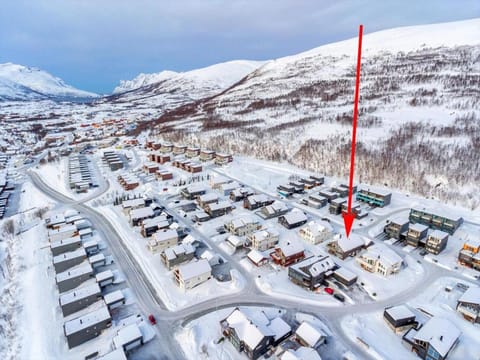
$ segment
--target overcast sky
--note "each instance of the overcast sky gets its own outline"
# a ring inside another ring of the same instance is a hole
[[[141,72],[157,72],[164,70],[184,71],[234,59],[264,60],[294,54],[323,44],[356,36],[359,24],[364,23],[364,33],[400,26],[460,20],[480,16],[480,0],[372,0],[368,1],[338,0],[103,0],[2,0],[0,10],[0,63],[9,62],[38,67],[64,79],[67,83],[82,89],[104,93],[110,93],[120,79],[131,79]]]

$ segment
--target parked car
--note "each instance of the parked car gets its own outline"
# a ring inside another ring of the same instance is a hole
[[[148,317],[149,322],[153,325],[157,324],[156,323],[156,320],[153,314],[150,314]]]
[[[342,295],[338,293],[336,293],[332,296],[335,296],[333,297],[342,302],[346,301],[345,300],[345,297]]]
[[[324,288],[324,291],[329,294],[332,295],[334,294],[334,290],[331,288],[328,287]]]

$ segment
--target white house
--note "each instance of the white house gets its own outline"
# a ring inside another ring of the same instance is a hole
[[[279,240],[279,232],[274,228],[267,228],[269,229],[261,230],[257,231],[247,236],[248,241],[251,243],[251,247],[259,251],[264,251],[274,247],[278,244]]]
[[[227,230],[234,235],[243,236],[247,235],[261,228],[261,226],[259,222],[249,217],[244,217],[242,218],[234,219],[224,225]]]
[[[326,336],[324,332],[305,321],[300,324],[295,333],[295,337],[297,341],[302,345],[308,347],[314,348],[326,342]]]
[[[370,272],[374,273],[378,273],[384,276],[387,276],[399,272],[403,261],[401,257],[392,250],[384,246],[375,245],[370,247],[363,253],[358,256],[356,260],[362,268]]]
[[[190,289],[210,279],[211,275],[211,267],[208,261],[204,259],[198,261],[178,266],[174,271],[175,280],[179,287],[183,289]]]
[[[154,233],[152,237],[148,242],[148,249],[153,253],[159,253],[170,247],[177,245],[178,241],[178,234],[176,230],[172,229],[161,229]]]
[[[333,228],[328,222],[324,221],[311,221],[305,227],[300,229],[299,234],[304,240],[310,243],[314,244],[318,244],[326,240],[331,238],[333,235]]]

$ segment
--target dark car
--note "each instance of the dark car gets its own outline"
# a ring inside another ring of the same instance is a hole
[[[335,296],[333,297],[342,302],[346,301],[345,300],[345,297],[342,295],[338,293],[336,293],[332,296]]]
[[[157,324],[156,323],[156,320],[153,314],[150,314],[148,317],[149,322],[153,325]]]

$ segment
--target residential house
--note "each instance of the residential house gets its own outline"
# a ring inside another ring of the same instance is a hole
[[[206,189],[203,185],[199,184],[194,184],[184,188],[181,190],[181,194],[185,199],[189,200],[193,200],[198,196],[206,194]]]
[[[480,287],[470,286],[462,295],[457,301],[457,305],[456,308],[458,312],[462,314],[465,319],[473,323],[480,323]]]
[[[264,219],[269,219],[277,217],[286,214],[289,210],[289,209],[285,203],[280,201],[276,201],[269,205],[265,206],[261,208],[259,212],[257,214]]]
[[[330,202],[329,209],[329,213],[334,215],[338,215],[342,213],[342,206],[348,203],[346,199],[339,198],[335,198],[337,199],[332,199]]]
[[[67,339],[68,346],[70,349],[86,342],[100,335],[102,331],[111,326],[112,320],[107,306],[103,306],[95,310],[77,318],[65,322],[64,327],[64,333]]]
[[[143,220],[154,218],[155,216],[153,209],[149,206],[147,207],[134,209],[130,210],[129,215],[130,226],[136,226],[140,225]]]
[[[188,158],[192,158],[198,156],[200,153],[200,148],[196,147],[187,147],[185,154],[186,157]]]
[[[147,174],[155,174],[159,169],[159,168],[158,164],[152,163],[147,163],[143,165],[143,171]]]
[[[216,175],[218,176],[214,176],[209,179],[209,186],[213,189],[220,189],[221,186],[228,183],[232,182],[232,180],[231,179],[221,175]]]
[[[204,259],[178,266],[174,270],[174,274],[175,280],[178,286],[183,289],[190,289],[204,282],[205,282],[211,278],[211,267],[208,261]]]
[[[331,242],[327,244],[328,252],[334,255],[343,260],[348,257],[353,257],[357,255],[362,249],[366,247],[365,241],[359,236],[355,234],[350,234],[349,238],[339,235],[336,239]]]
[[[276,264],[286,267],[301,260],[305,257],[304,253],[304,249],[302,245],[291,243],[277,248],[270,255],[272,259]]]
[[[141,226],[141,233],[143,237],[149,237],[155,233],[157,231],[161,229],[165,229],[169,227],[170,223],[165,215],[161,215],[156,217],[143,220]]]
[[[76,226],[72,224],[70,225],[67,224],[53,229],[48,230],[48,237],[50,242],[53,242],[58,241],[76,236],[78,234],[78,230]]]
[[[232,205],[229,201],[225,200],[217,203],[212,203],[208,204],[204,207],[204,211],[212,218],[222,216],[232,211],[233,210]]]
[[[85,262],[78,266],[69,270],[56,274],[56,283],[60,294],[61,293],[75,288],[86,281],[94,277],[92,266],[87,262]]]
[[[241,217],[243,218],[234,219],[226,223],[224,226],[227,231],[234,235],[245,236],[258,230],[261,228],[261,224],[257,221],[252,218],[248,217]]]
[[[167,170],[163,169],[160,169],[156,171],[155,176],[157,180],[162,181],[173,179],[173,173]]]
[[[338,193],[334,192],[331,191],[327,189],[324,189],[319,191],[319,195],[327,199],[328,202],[331,203],[331,201],[338,198]]]
[[[193,259],[194,257],[195,250],[191,244],[181,244],[165,249],[161,254],[161,259],[165,266],[170,270],[176,266],[189,261]]]
[[[173,229],[161,229],[154,233],[151,238],[148,242],[147,246],[149,250],[153,253],[160,253],[164,250],[170,247],[177,245],[178,241],[178,232]]]
[[[416,247],[420,245],[424,245],[426,241],[426,238],[428,230],[428,226],[422,224],[416,223],[414,224],[410,224],[406,236],[407,244],[411,246]]]
[[[219,197],[217,194],[213,193],[206,193],[206,194],[198,196],[197,199],[197,203],[198,203],[200,207],[205,208],[205,207],[207,204],[218,203],[219,199]]]
[[[357,280],[357,275],[343,267],[336,269],[333,274],[334,279],[341,283],[342,284],[348,287],[354,284]]]
[[[429,252],[430,253],[437,255],[441,252],[446,248],[449,236],[449,234],[440,230],[433,230],[428,236],[426,241],[425,250]]]
[[[253,210],[269,205],[273,204],[274,200],[269,198],[269,197],[264,194],[259,194],[255,195],[251,195],[244,199],[243,205],[245,209]]]
[[[187,146],[178,144],[175,144],[173,147],[173,154],[175,155],[184,154],[186,152]]]
[[[65,271],[73,267],[73,266],[81,264],[86,258],[87,260],[87,255],[85,249],[81,248],[77,250],[61,254],[53,257],[53,263],[55,270],[57,274]]]
[[[397,273],[400,271],[403,262],[402,258],[393,251],[385,246],[377,245],[373,245],[364,252],[359,255],[356,260],[362,268],[368,271],[373,273],[377,273],[381,275],[386,276]]]
[[[70,292],[60,295],[59,302],[62,313],[64,317],[79,311],[102,299],[101,290],[97,282],[89,285],[81,287]]]
[[[125,296],[122,291],[123,290],[116,290],[104,295],[104,301],[110,311],[125,304]]]
[[[141,198],[136,198],[138,199],[134,199],[124,200],[122,203],[122,209],[125,214],[128,214],[130,211],[131,210],[145,207],[146,205],[145,199]]]
[[[392,193],[387,191],[381,190],[360,189],[356,195],[356,200],[366,202],[373,206],[382,207],[386,206],[390,204],[391,200]]]
[[[437,210],[428,210],[416,208],[412,208],[410,212],[409,218],[410,222],[423,224],[433,229],[441,230],[453,235],[460,225],[463,224],[464,220],[462,217],[454,215],[449,214],[445,214],[441,211]]]
[[[239,236],[235,235],[229,235],[225,241],[235,249],[237,249],[242,248],[245,244],[245,239]]]
[[[269,259],[270,258],[266,256],[261,252],[257,250],[253,249],[247,255],[247,257],[252,263],[258,267],[262,266],[268,263]]]
[[[123,349],[124,353],[132,350],[143,345],[144,341],[142,333],[137,323],[132,323],[125,326],[118,330],[117,335],[113,337],[113,343],[115,348],[119,349]]]
[[[396,333],[401,332],[413,327],[416,327],[418,324],[415,319],[416,319],[415,315],[406,305],[402,305],[388,307],[384,310],[383,317],[388,326]]]
[[[247,236],[247,239],[251,245],[252,248],[259,251],[264,251],[274,247],[278,244],[279,238],[279,232],[274,228],[267,228],[267,229],[255,231]]]
[[[328,222],[324,221],[310,221],[308,225],[300,229],[299,232],[300,237],[306,241],[312,244],[318,244],[326,240],[331,238],[333,235],[333,228]]]
[[[409,220],[405,218],[397,218],[395,219],[389,220],[384,228],[384,232],[388,238],[393,238],[398,240],[402,240],[406,238],[408,229],[409,227]]]
[[[215,151],[206,149],[202,149],[200,152],[199,159],[201,161],[205,161],[214,160],[215,156]]]
[[[278,218],[278,222],[286,228],[289,229],[295,228],[307,223],[308,219],[304,212],[298,209],[295,209],[290,212],[286,214],[281,216]]]
[[[459,253],[458,258],[459,263],[466,266],[471,267],[477,270],[480,270],[480,239],[467,239],[464,243],[462,248]]]
[[[231,154],[217,153],[215,156],[215,161],[214,159],[215,164],[220,165],[225,165],[233,161],[233,157]]]
[[[66,252],[73,251],[77,249],[82,246],[82,242],[80,236],[79,237],[78,235],[73,237],[65,239],[52,242],[50,244],[51,251],[53,256],[56,256]]]
[[[295,338],[298,343],[303,346],[314,348],[318,347],[326,342],[326,335],[324,332],[308,322],[303,321],[300,325],[295,332]]]
[[[245,187],[240,187],[242,188],[235,189],[231,191],[230,196],[230,201],[231,199],[234,203],[235,202],[243,200],[252,195],[254,195],[254,191],[252,189]]]
[[[415,351],[420,358],[428,360],[442,360],[446,359],[448,355],[458,342],[462,332],[450,321],[444,318],[438,317],[432,317],[419,330],[411,328],[403,337],[403,339],[412,346],[412,351]]]
[[[103,288],[114,283],[114,276],[113,271],[109,269],[101,272],[99,272],[95,275],[95,279],[98,284],[101,288]]]
[[[292,265],[288,269],[288,278],[294,283],[302,287],[312,290],[320,287],[325,278],[333,274],[333,271],[336,267],[336,265],[330,256],[312,256]]]
[[[222,184],[218,190],[223,196],[230,196],[231,192],[239,188],[240,186],[238,182],[234,181],[232,181],[232,182],[224,184]]]
[[[320,195],[316,194],[310,194],[307,200],[307,205],[314,208],[318,209],[323,207],[327,205],[328,201],[328,199]]]

